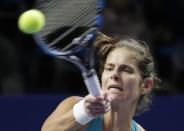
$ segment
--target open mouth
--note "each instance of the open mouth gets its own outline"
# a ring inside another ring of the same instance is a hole
[[[108,87],[108,90],[116,90],[123,91],[123,89],[116,85],[112,85]]]

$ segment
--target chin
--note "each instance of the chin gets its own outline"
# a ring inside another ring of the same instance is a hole
[[[126,100],[127,98],[125,94],[121,94],[109,93],[108,95],[110,99],[111,103],[113,101],[118,101],[116,100],[120,101],[119,100],[123,101],[121,100]]]

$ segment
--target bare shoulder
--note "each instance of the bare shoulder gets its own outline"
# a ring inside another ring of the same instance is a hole
[[[138,126],[139,131],[146,131],[141,125],[137,123],[137,128]]]
[[[82,97],[76,96],[72,96],[70,97],[69,97],[65,99],[59,104],[57,108],[61,108],[62,106],[62,110],[67,110],[72,107],[74,107],[72,106],[84,98]]]
[[[42,130],[45,131],[49,131],[49,129],[56,130],[60,128],[62,129],[69,128],[66,126],[70,126],[70,124],[67,124],[64,122],[68,121],[73,120],[73,112],[72,114],[73,105],[75,104],[82,99],[82,97],[74,96],[70,97],[69,97],[65,99],[61,102],[60,103],[56,108],[48,117],[45,121],[42,127]],[[65,124],[62,124],[60,123],[64,123]]]
[[[76,96],[72,96],[70,97],[69,97],[65,99],[61,102],[60,103],[56,108],[51,114],[48,119],[52,119],[51,120],[58,117],[58,116],[62,116],[65,115],[72,110],[74,104],[75,104],[81,100],[83,98],[81,97]]]
[[[77,96],[73,96],[69,97],[63,100],[60,104],[65,104],[65,103],[69,104],[73,104],[74,102],[74,104],[79,101],[83,99],[83,97]]]

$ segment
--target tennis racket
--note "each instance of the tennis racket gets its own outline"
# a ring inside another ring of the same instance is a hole
[[[46,53],[53,56],[70,62],[78,66],[81,71],[85,83],[89,93],[95,96],[100,96],[101,92],[100,85],[94,66],[94,53],[95,51],[93,43],[98,34],[99,30],[103,23],[103,20],[101,14],[103,10],[104,6],[104,0],[36,0],[35,4],[37,9],[38,9],[44,13],[46,20],[46,24],[42,30],[38,33],[34,34],[33,36],[36,42],[44,51]]]

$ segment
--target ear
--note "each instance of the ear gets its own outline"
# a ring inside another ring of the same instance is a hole
[[[154,84],[153,78],[146,78],[143,83],[142,89],[141,90],[141,94],[146,94],[150,92],[151,92],[151,91],[153,87],[153,83]]]

